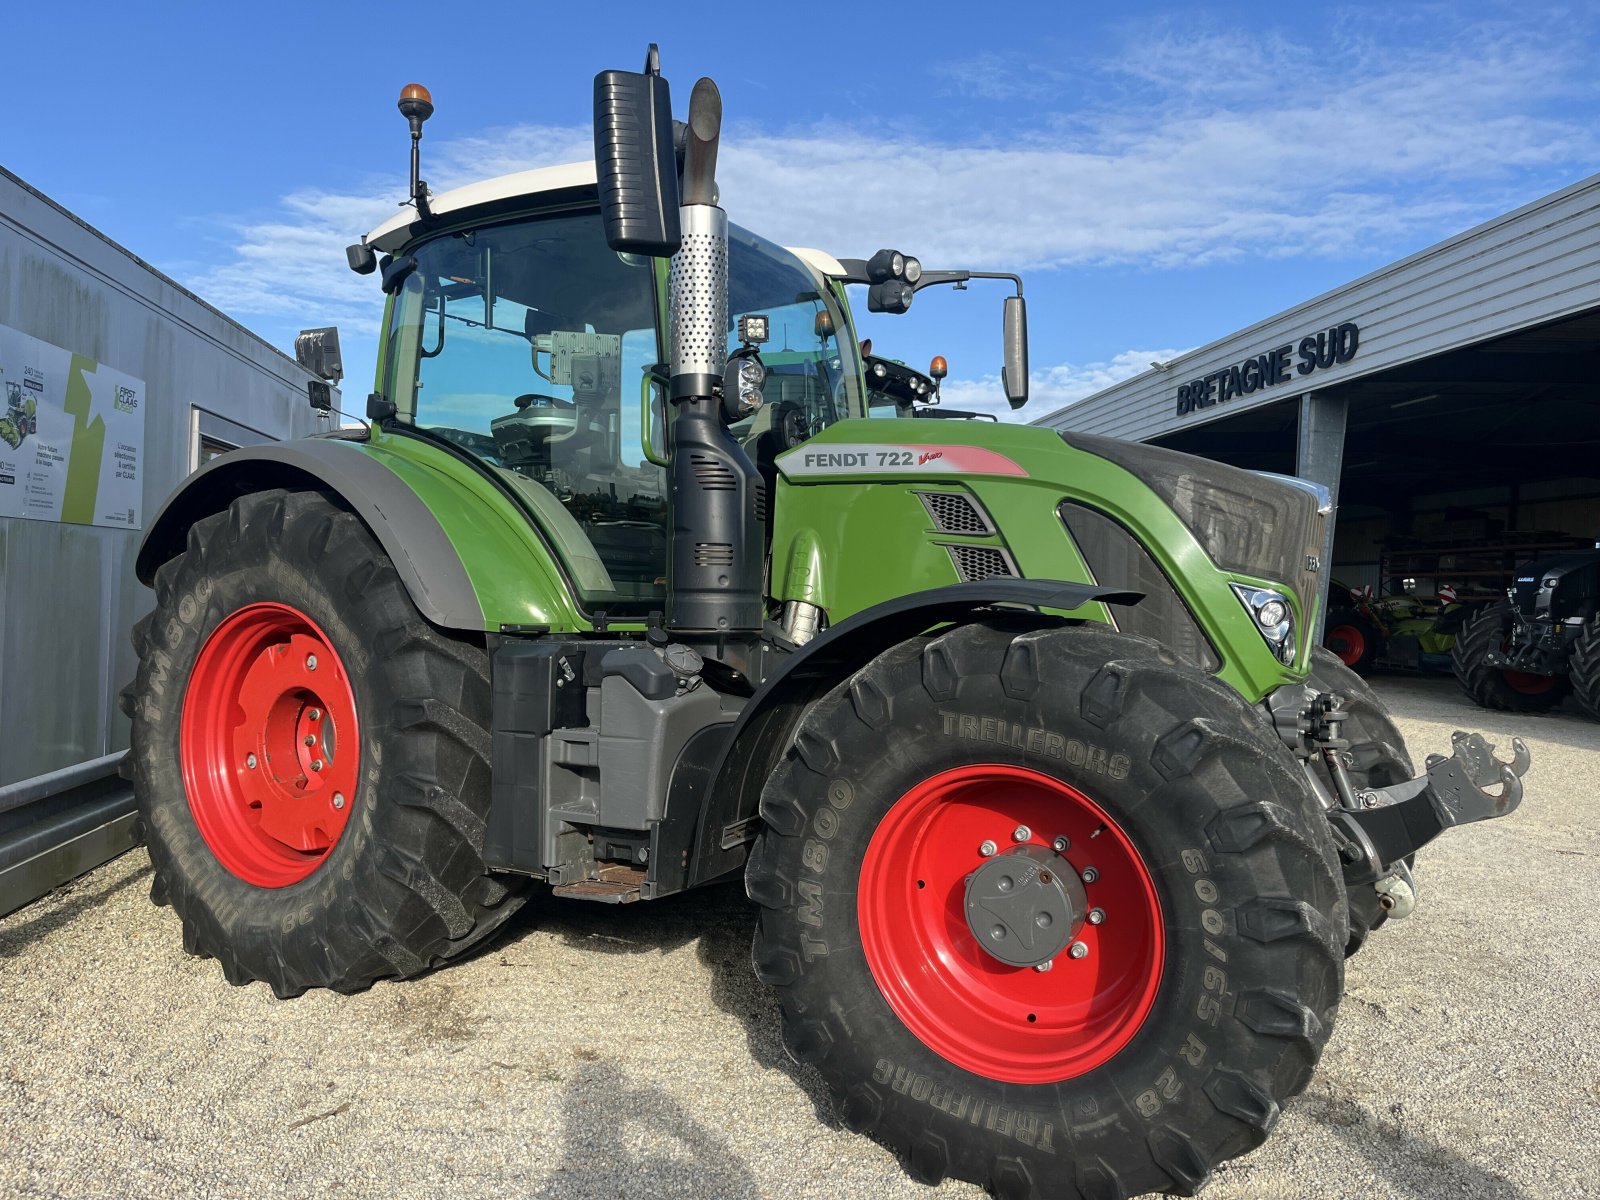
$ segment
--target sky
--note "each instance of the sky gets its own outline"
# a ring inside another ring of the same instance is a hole
[[[1029,301],[1032,400],[1017,418],[1033,420],[1141,370],[1228,334],[1600,170],[1600,7],[1527,3],[1253,3],[716,5],[485,3],[414,10],[394,4],[117,5],[74,2],[70,30],[52,5],[13,5],[4,22],[9,45],[51,49],[53,83],[11,90],[0,163],[287,353],[299,328],[339,325],[347,368],[346,406],[359,411],[370,387],[382,299],[375,278],[349,272],[342,249],[393,213],[406,190],[409,136],[394,104],[403,83],[424,82],[437,104],[423,141],[423,174],[434,189],[591,155],[592,75],[603,68],[637,69],[656,40],[680,118],[695,78],[707,73],[720,84],[725,114],[719,181],[730,219],[776,241],[858,258],[892,246],[934,267],[1019,272]],[[1008,414],[1000,389],[1002,284],[974,284],[968,291],[924,290],[906,316],[862,318],[878,352],[923,367],[936,352],[950,360],[945,403]]]

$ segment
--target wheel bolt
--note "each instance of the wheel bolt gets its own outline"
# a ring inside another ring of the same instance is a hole
[[[997,850],[997,844],[992,840],[985,840],[979,847],[979,854],[984,857],[989,857],[994,855]]]
[[[247,756],[246,763],[248,769],[256,769],[258,763],[257,756],[252,753]]]
[[[315,708],[312,708],[307,711],[307,719],[314,721],[320,720],[322,715],[319,709]]]
[[[1099,879],[1099,871],[1095,868],[1090,866],[1085,868],[1081,873],[1081,878],[1085,884],[1093,884]]]
[[[322,771],[324,767],[324,762],[320,759],[316,759],[310,764],[313,771],[318,772]]]
[[[1034,966],[1035,972],[1044,973],[1050,971],[1053,966],[1052,960],[1047,960]]]
[[[1069,956],[1075,960],[1080,960],[1086,957],[1089,952],[1087,945],[1080,941],[1073,943],[1069,950]]]
[[[1020,843],[1028,841],[1032,835],[1031,830],[1025,825],[1019,825],[1013,832],[1012,837],[1014,841]]]
[[[313,654],[307,656],[305,664],[308,670],[316,670],[318,664],[316,656]]]
[[[332,798],[332,805],[337,810],[342,810],[346,802],[344,795],[339,792],[335,792]]]
[[[307,735],[303,740],[305,745],[308,747],[313,747],[316,743],[316,739],[314,735]]]
[[[1058,853],[1066,853],[1070,848],[1070,839],[1064,835],[1060,835],[1054,839],[1052,845],[1054,850]]]
[[[1099,908],[1093,908],[1087,915],[1087,919],[1090,924],[1099,925],[1103,923],[1105,919],[1105,914],[1103,910]]]

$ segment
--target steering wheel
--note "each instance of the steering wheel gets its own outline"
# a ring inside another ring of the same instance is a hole
[[[567,410],[576,409],[573,401],[535,393],[528,393],[516,397],[513,402],[515,409],[522,410],[533,406],[558,408]]]

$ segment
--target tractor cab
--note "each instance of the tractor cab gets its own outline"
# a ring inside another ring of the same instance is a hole
[[[369,236],[367,244],[388,252],[382,280],[389,295],[375,412],[388,432],[434,441],[483,465],[522,502],[562,556],[585,606],[618,615],[641,614],[663,606],[669,525],[662,395],[667,382],[664,260],[610,250],[604,234],[590,163],[490,180],[431,200],[432,221],[395,219]],[[763,403],[729,428],[760,467],[836,422],[866,414],[861,363],[839,288],[793,252],[735,226],[729,236],[729,320],[725,352],[737,350],[740,317],[765,316],[770,340],[763,348]]]

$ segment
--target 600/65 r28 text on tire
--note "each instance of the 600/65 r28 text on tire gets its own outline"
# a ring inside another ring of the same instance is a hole
[[[892,648],[812,707],[762,798],[763,831],[747,869],[747,889],[762,908],[754,948],[757,973],[780,990],[788,1050],[826,1076],[846,1124],[895,1150],[924,1182],[956,1175],[1008,1197],[1120,1197],[1156,1190],[1195,1191],[1217,1163],[1260,1144],[1286,1100],[1306,1085],[1333,1021],[1342,988],[1347,899],[1321,807],[1299,766],[1259,715],[1233,692],[1149,642],[1094,626],[1051,625],[1019,616],[968,626]]]
[[[247,495],[191,528],[185,552],[162,566],[156,577],[157,607],[133,631],[140,662],[137,680],[124,694],[133,724],[130,762],[155,876],[151,897],[176,909],[188,952],[217,957],[230,983],[264,980],[284,998],[316,985],[354,991],[384,977],[412,975],[462,952],[501,924],[521,903],[521,892],[486,873],[481,853],[489,794],[489,668],[484,647],[443,634],[421,619],[387,557],[360,521],[319,493],[272,491]]]

